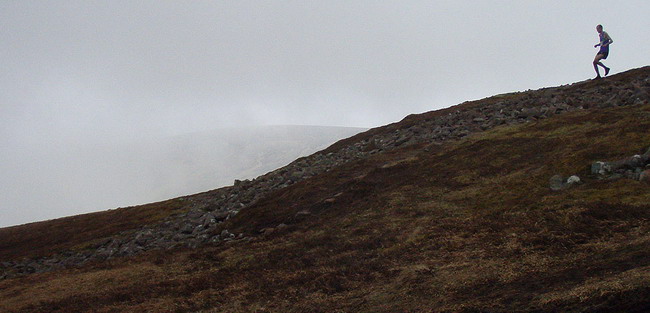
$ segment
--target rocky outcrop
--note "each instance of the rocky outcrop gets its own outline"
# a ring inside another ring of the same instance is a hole
[[[323,173],[348,162],[401,147],[419,143],[440,143],[451,140],[458,140],[471,134],[491,129],[497,126],[531,122],[572,111],[630,105],[648,104],[650,100],[650,77],[646,75],[629,75],[620,79],[607,78],[598,82],[584,82],[553,88],[503,95],[461,105],[437,112],[429,118],[421,118],[412,123],[413,117],[407,117],[404,121],[373,131],[356,142],[352,142],[333,152],[326,153],[322,152],[297,160],[286,166],[251,180],[235,181],[233,186],[187,197],[188,203],[187,212],[170,218],[156,225],[147,225],[137,230],[122,233],[97,244],[89,249],[73,252],[68,251],[44,258],[25,260],[5,260],[0,265],[0,278],[55,269],[70,266],[80,265],[92,260],[104,260],[116,257],[133,255],[146,250],[185,247],[194,248],[207,243],[219,244],[227,242],[232,243],[249,239],[243,234],[235,234],[219,229],[220,224],[239,213],[270,193]],[[628,168],[617,163],[606,163],[594,169],[599,173],[602,169],[608,173],[615,173],[623,167],[628,174]],[[640,179],[650,180],[650,173],[645,172],[637,173]],[[560,177],[557,188],[564,188],[568,182]]]
[[[594,162],[591,166],[591,173],[601,179],[615,179],[626,178],[646,182],[650,182],[650,147],[648,151],[641,155],[635,155],[631,157],[611,162],[604,162],[600,161]]]

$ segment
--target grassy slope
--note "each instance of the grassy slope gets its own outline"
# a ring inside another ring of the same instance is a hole
[[[650,306],[650,185],[629,180],[597,181],[587,175],[591,161],[617,159],[644,152],[650,145],[650,105],[567,114],[531,124],[498,128],[445,146],[411,146],[348,165],[277,192],[224,225],[233,232],[257,233],[259,229],[285,223],[290,225],[248,243],[170,252],[153,252],[134,258],[117,260],[81,268],[0,281],[0,311],[52,311],[69,312],[91,310],[102,312],[134,311],[277,312],[339,312],[522,311],[646,311]],[[563,192],[550,192],[548,178],[557,174],[579,174],[587,183]]]

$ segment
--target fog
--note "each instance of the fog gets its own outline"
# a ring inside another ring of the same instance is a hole
[[[70,142],[62,146],[38,146],[26,147],[19,153],[11,153],[0,166],[3,173],[3,191],[0,197],[3,203],[13,203],[16,208],[3,217],[0,226],[5,226],[99,210],[149,203],[232,185],[235,179],[251,179],[283,166],[300,157],[308,155],[323,149],[339,139],[348,137],[365,129],[342,127],[285,126],[259,126],[243,128],[228,128],[167,137],[131,140],[125,139],[119,143],[87,142]]]
[[[409,114],[428,111],[495,94],[564,84],[596,76],[591,64],[598,39],[595,26],[601,23],[614,41],[606,63],[614,73],[646,65],[650,54],[650,1],[366,1],[29,1],[0,1],[0,214],[0,226],[103,209],[84,204],[103,182],[137,180],[138,165],[146,166],[147,153],[122,159],[112,155],[137,143],[137,147],[166,138],[232,127],[243,129],[266,125],[317,125],[359,127],[374,127],[396,121]],[[119,203],[139,204],[119,189],[103,195]],[[76,187],[86,177],[94,177],[97,183]],[[105,159],[95,167],[78,165]]]

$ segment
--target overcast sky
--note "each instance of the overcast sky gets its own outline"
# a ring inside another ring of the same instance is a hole
[[[591,63],[598,37],[594,27],[601,23],[614,41],[607,64],[614,73],[650,64],[650,1],[535,1],[531,0],[503,1],[336,1],[116,1],[21,1],[0,0],[0,162],[13,165],[12,160],[30,158],[36,146],[41,151],[84,145],[172,135],[232,126],[291,124],[373,127],[396,121],[409,114],[428,111],[495,94],[564,84],[595,77]],[[0,202],[0,216],[14,208]],[[12,176],[0,173],[5,186]],[[20,172],[5,165],[2,171]],[[47,160],[33,159],[34,165]]]

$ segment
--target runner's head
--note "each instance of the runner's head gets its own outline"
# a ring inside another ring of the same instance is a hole
[[[599,24],[599,25],[596,26],[596,29],[598,33],[601,33],[603,30],[603,26]]]

